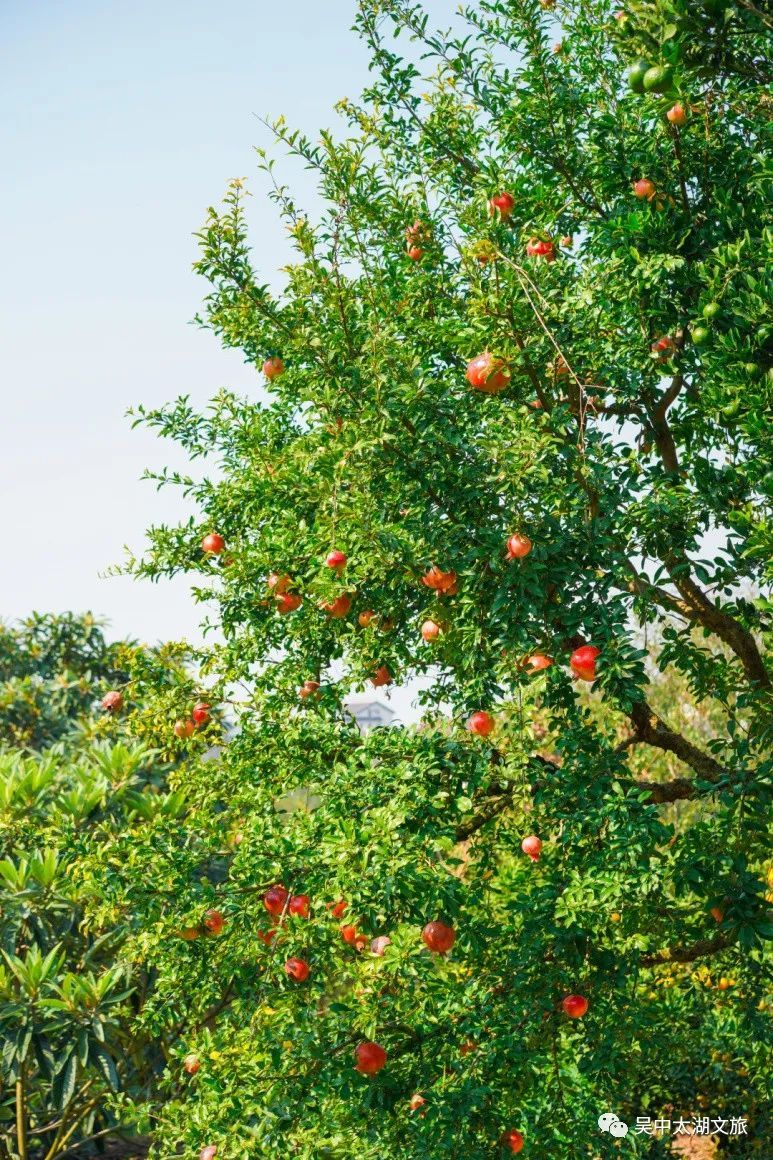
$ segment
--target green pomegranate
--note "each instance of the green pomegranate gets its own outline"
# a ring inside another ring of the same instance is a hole
[[[627,74],[629,87],[633,92],[640,93],[644,93],[644,77],[651,67],[649,62],[641,58],[632,65]]]
[[[644,75],[643,80],[643,87],[645,92],[664,93],[671,89],[673,82],[673,72],[671,68],[667,66],[657,65],[648,69]]]

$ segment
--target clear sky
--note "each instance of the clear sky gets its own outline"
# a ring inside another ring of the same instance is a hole
[[[367,81],[366,49],[350,31],[356,0],[221,0],[216,4],[193,0],[0,0],[0,212],[3,228],[0,292],[0,383],[3,433],[0,478],[5,550],[0,577],[0,617],[7,620],[32,611],[91,610],[109,619],[113,633],[148,640],[194,636],[200,613],[188,596],[187,581],[154,585],[98,575],[123,557],[123,544],[139,549],[149,522],[171,522],[185,514],[180,498],[138,480],[145,466],[183,465],[181,454],[143,430],[132,431],[124,411],[136,401],[155,406],[184,392],[201,403],[223,385],[248,392],[258,390],[255,372],[206,332],[189,325],[206,286],[190,272],[196,252],[193,234],[232,176],[250,178],[252,239],[256,262],[268,282],[287,256],[285,237],[255,166],[253,145],[268,146],[270,137],[256,117],[279,115],[309,133],[337,124],[332,105],[344,95],[356,96]],[[450,21],[455,0],[430,0],[426,7],[442,24]],[[294,167],[286,172],[309,205],[314,203],[309,179]]]

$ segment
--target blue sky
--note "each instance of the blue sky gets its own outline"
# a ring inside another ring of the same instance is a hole
[[[205,287],[190,271],[196,252],[192,234],[232,176],[250,177],[253,246],[262,276],[269,282],[286,257],[285,237],[256,168],[252,146],[270,143],[255,115],[279,115],[310,133],[337,123],[331,107],[344,95],[356,95],[367,81],[366,51],[351,32],[355,0],[297,0],[293,3],[183,0],[67,0],[0,0],[0,141],[3,238],[0,307],[3,451],[0,462],[5,558],[0,574],[0,615],[7,620],[34,610],[92,610],[109,618],[113,633],[148,640],[193,635],[201,612],[189,599],[187,581],[154,585],[98,575],[123,557],[123,544],[141,549],[144,528],[151,522],[173,521],[185,514],[180,498],[138,481],[144,467],[183,464],[182,456],[144,431],[132,431],[124,414],[133,402],[155,405],[185,392],[201,403],[223,385],[253,393],[259,386],[236,352],[222,352],[212,336],[189,325]],[[431,0],[427,8],[445,24],[456,6],[453,0]],[[313,205],[307,176],[292,169],[294,188]]]

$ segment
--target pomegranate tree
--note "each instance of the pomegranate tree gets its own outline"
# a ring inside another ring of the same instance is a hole
[[[757,4],[712,6],[632,0],[622,21],[604,4],[464,4],[448,37],[415,0],[359,0],[355,19],[371,65],[366,92],[338,105],[345,129],[303,136],[278,119],[258,143],[262,168],[286,250],[280,272],[266,264],[275,247],[248,231],[254,201],[234,182],[199,233],[206,300],[202,321],[250,366],[281,355],[253,391],[217,391],[211,406],[180,399],[143,417],[193,456],[193,468],[162,473],[192,507],[178,527],[154,526],[132,569],[157,579],[185,572],[206,623],[187,675],[169,680],[160,663],[124,663],[87,685],[90,710],[109,687],[124,693],[122,713],[96,712],[85,733],[65,740],[79,769],[84,737],[123,737],[164,754],[164,770],[139,802],[145,772],[126,757],[89,763],[91,794],[61,793],[74,845],[86,816],[96,816],[103,848],[92,877],[73,876],[91,930],[115,919],[128,928],[130,970],[153,983],[138,1019],[177,1062],[195,1047],[204,1063],[194,1083],[162,1065],[163,1106],[142,1110],[161,1160],[218,1142],[222,1155],[494,1156],[511,1152],[574,1160],[605,1147],[596,1118],[610,1105],[622,1119],[713,1109],[717,1091],[738,1095],[756,1140],[765,1140],[767,1081],[758,1048],[769,921],[770,566],[771,552],[769,250],[764,162],[768,117],[760,77],[769,34]],[[2,946],[23,957],[27,934],[18,900],[7,908]],[[171,733],[202,698],[217,721],[189,739]],[[321,68],[340,65],[335,5],[329,5]],[[120,827],[102,801],[105,783],[119,785],[131,812]],[[295,195],[284,155],[306,171],[314,197]],[[228,917],[221,938],[206,937],[207,908]],[[46,699],[71,696],[66,679]]]

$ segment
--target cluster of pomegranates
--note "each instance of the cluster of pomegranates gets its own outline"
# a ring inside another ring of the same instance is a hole
[[[584,645],[575,649],[570,655],[569,666],[575,678],[591,682],[596,680],[596,662],[602,651],[595,645]],[[467,719],[467,729],[476,736],[487,737],[496,729],[496,719],[485,710],[477,710]],[[549,667],[553,662],[553,658],[541,653],[536,653],[527,657],[521,664],[535,672],[541,671]]]
[[[272,918],[272,930],[258,932],[258,938],[269,946],[278,933],[278,928],[287,913],[306,919],[310,916],[310,897],[304,894],[292,895],[280,883],[268,889],[263,897],[263,905]],[[360,953],[369,945],[372,953],[380,958],[392,941],[385,935],[371,939],[363,933],[352,923],[345,923],[340,928],[341,939]],[[426,924],[422,932],[422,938],[428,949],[439,954],[446,954],[454,944],[455,934],[454,929],[438,919]],[[285,962],[285,971],[294,982],[304,982],[310,975],[310,966],[306,961],[293,956]],[[344,898],[326,905],[335,920],[342,919],[349,906]],[[209,918],[205,916],[205,928]]]
[[[199,701],[193,707],[190,718],[177,719],[173,727],[173,731],[176,737],[183,740],[190,738],[197,728],[202,727],[209,722],[211,715],[211,707],[207,702]]]
[[[265,891],[262,904],[273,919],[273,931],[260,933],[260,937],[268,946],[272,942],[282,921],[288,913],[306,919],[310,916],[310,897],[305,894],[292,895],[282,884],[276,884]],[[388,1053],[378,1042],[366,1040],[356,1045],[354,1052],[354,1067],[361,1075],[372,1076],[383,1070],[388,1061]],[[440,920],[427,922],[422,931],[422,941],[432,953],[443,955],[451,951],[457,936],[452,926]],[[309,963],[300,957],[291,956],[284,963],[285,972],[293,982],[304,983],[312,972]],[[580,1018],[588,1011],[589,1002],[583,995],[570,994],[561,1001],[562,1010],[569,1018]],[[342,940],[359,951],[364,950],[369,941],[365,935],[358,933],[355,925],[350,923],[340,926]],[[208,933],[219,934],[226,923],[220,911],[210,910],[205,913],[203,927]],[[522,1134],[513,1128],[500,1139],[514,1152],[520,1152],[524,1143]],[[534,835],[523,839],[522,848],[536,861],[542,844]],[[370,940],[371,953],[382,957],[391,941],[386,935]],[[326,905],[335,920],[343,918],[348,907],[345,898]],[[201,1064],[197,1055],[190,1054],[184,1058],[183,1068],[191,1077],[199,1071]],[[419,1110],[427,1101],[419,1094],[415,1094],[410,1101],[411,1110]]]
[[[176,737],[180,739],[186,739],[193,735],[195,730],[207,724],[211,718],[211,706],[206,702],[200,699],[193,707],[190,718],[177,720],[174,724],[173,731]],[[123,695],[119,690],[111,690],[102,698],[101,705],[106,712],[118,712],[122,707],[124,702]]]

